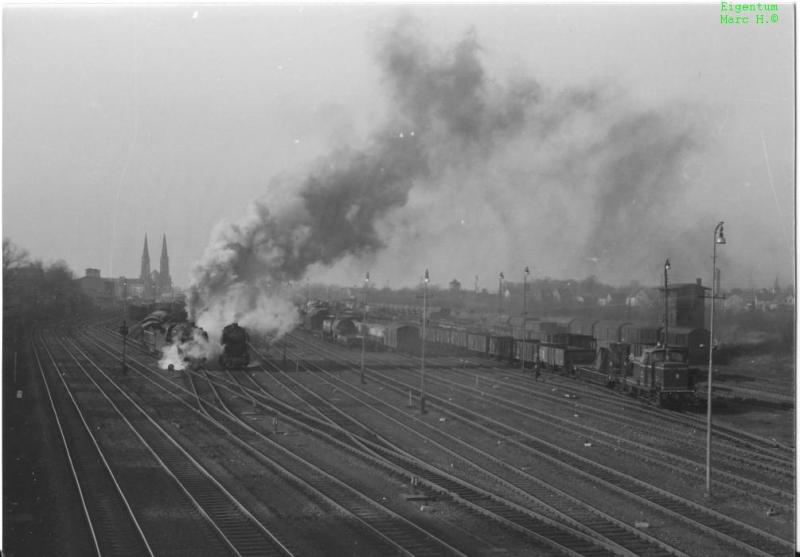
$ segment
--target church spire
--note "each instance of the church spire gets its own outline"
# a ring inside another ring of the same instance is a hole
[[[145,281],[145,282],[150,280],[150,261],[148,247],[147,235],[145,233],[143,252],[141,260],[141,265],[140,280]]]
[[[159,280],[159,291],[163,294],[170,292],[172,288],[172,282],[169,267],[169,259],[167,247],[166,234],[163,235],[162,249],[160,261]]]
[[[144,287],[144,294],[145,298],[149,298],[153,295],[152,280],[151,273],[149,252],[148,248],[147,235],[145,234],[144,244],[141,265],[140,279]]]

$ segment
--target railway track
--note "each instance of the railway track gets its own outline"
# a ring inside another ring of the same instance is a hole
[[[607,402],[617,409],[629,409],[653,415],[655,426],[671,424],[700,428],[705,428],[705,414],[698,416],[687,413],[679,413],[654,408],[615,391],[594,388],[590,389],[587,384],[569,377],[547,372],[547,381],[574,392],[579,391],[583,398],[599,402]],[[724,424],[715,424],[715,439],[725,442],[725,448],[740,449],[748,452],[751,457],[768,459],[778,464],[794,465],[794,448],[783,444],[773,439],[766,439]],[[534,382],[531,372],[524,372],[507,366],[498,367],[489,361],[472,356],[464,358],[452,358],[452,369],[458,369],[458,362],[468,362],[477,369],[483,369],[508,376],[518,385],[529,385]]]
[[[519,505],[468,484],[454,476],[433,468],[374,435],[366,425],[360,424],[362,438],[356,441],[352,433],[345,433],[328,410],[319,414],[337,429],[325,433],[338,438],[356,452],[363,451],[366,444],[372,455],[361,455],[372,460],[377,456],[385,462],[375,464],[385,466],[387,462],[395,473],[400,473],[409,478],[415,478],[430,489],[446,496],[497,522],[524,533],[567,554],[574,555],[665,555],[681,553],[659,549],[658,544],[643,543],[641,534],[637,536],[630,528],[617,527],[615,532],[605,524],[605,536],[592,539],[578,533],[563,524],[555,523]],[[239,399],[248,408],[251,400],[255,400],[272,412],[280,412],[283,421],[290,419],[312,431],[318,430],[320,426],[293,407],[282,405],[278,411],[274,407],[276,402],[271,395],[245,390]],[[626,539],[626,545],[634,545],[633,551],[610,541],[613,537]],[[311,405],[318,411],[327,407],[318,399],[317,404]],[[573,524],[585,528],[580,522],[572,520]],[[234,379],[230,385],[243,385]],[[613,551],[602,546],[610,544]],[[348,420],[350,427],[354,427],[352,421]],[[601,528],[596,519],[595,526]],[[223,384],[223,388],[230,388]]]
[[[157,388],[190,406],[197,416],[216,425],[227,436],[285,480],[300,486],[313,497],[322,498],[339,510],[356,520],[371,533],[374,554],[441,555],[465,555],[418,525],[413,523],[333,476],[311,462],[292,452],[251,426],[231,412],[221,400],[216,404],[210,404],[204,399],[202,403],[208,412],[203,412],[196,407],[197,400],[195,394],[177,381],[173,382],[148,373],[147,365],[134,358],[131,363],[139,368],[138,373]],[[107,346],[99,348],[108,351]]]
[[[713,535],[742,551],[758,555],[780,555],[791,551],[792,543],[730,518],[687,499],[665,491],[637,479],[535,438],[524,431],[518,430],[450,402],[444,398],[429,394],[430,400],[436,406],[438,411],[465,422],[489,434],[503,439],[537,455],[569,467],[572,472],[601,483],[608,489],[625,493],[674,517],[684,521],[705,532]],[[381,385],[393,387],[398,394],[416,390],[417,383],[411,384],[370,369],[370,381],[380,380]],[[329,358],[330,351],[315,345],[315,350],[323,350]]]
[[[399,413],[401,419],[390,416],[398,413],[395,408],[356,387],[349,395],[362,407],[390,422],[391,428],[404,428],[411,434],[419,436],[420,443],[435,444],[452,457],[471,469],[473,473],[487,477],[493,483],[503,484],[505,488],[516,493],[527,505],[533,503],[566,524],[614,544],[619,554],[645,555],[683,555],[680,551],[628,525],[561,492],[529,475],[516,472],[517,478],[513,482],[502,478],[514,469],[485,452],[481,454],[475,448],[420,421],[408,422],[408,417]],[[344,413],[320,396],[291,378],[291,374],[286,374],[276,370],[273,375],[283,377],[280,381],[311,409],[318,412],[321,417],[352,435],[387,461],[427,482],[431,490],[444,492],[474,506],[475,497],[483,498],[492,497],[485,491],[477,492],[440,469],[435,469],[383,437],[378,435],[364,422]],[[252,376],[234,379],[239,382],[249,381],[253,388],[272,399]],[[348,385],[333,378],[335,384],[323,376],[322,380],[336,387],[338,392],[344,392]],[[483,510],[477,507],[476,512],[504,513],[498,502]],[[447,437],[451,445],[458,446],[457,450],[450,449],[434,438],[438,435]],[[520,511],[512,508],[512,513],[519,515]],[[471,453],[469,458],[463,453]],[[521,521],[518,515],[514,520]]]
[[[649,442],[660,433],[665,445],[679,443],[678,447],[671,452],[646,445],[628,438],[606,432],[598,427],[590,427],[577,420],[538,410],[531,403],[530,396],[563,405],[563,394],[575,397],[584,395],[564,393],[552,395],[542,391],[541,383],[536,384],[536,389],[505,382],[502,376],[489,378],[488,388],[478,389],[466,387],[461,381],[453,381],[442,376],[447,370],[439,369],[432,381],[436,381],[464,397],[479,395],[485,400],[491,400],[529,419],[571,435],[577,432],[599,445],[604,445],[617,453],[627,449],[629,455],[637,460],[646,460],[653,466],[676,470],[700,483],[704,475],[695,471],[697,467],[702,465],[704,454],[698,450],[697,440],[679,439],[676,434],[660,425],[655,415],[654,423],[647,426],[646,438]],[[777,507],[792,513],[794,476],[792,464],[783,460],[779,466],[774,460],[765,461],[752,451],[738,452],[732,449],[725,449],[726,461],[719,464],[715,476],[715,487],[752,499],[757,497],[766,508]],[[618,432],[624,425],[629,427],[632,435],[644,425],[639,418],[628,416],[619,411],[604,410],[570,399],[570,410],[580,411],[581,415],[606,420],[606,429]],[[477,377],[473,374],[459,374],[465,378]],[[781,482],[774,486],[764,482]],[[507,394],[501,397],[504,388]]]
[[[91,536],[94,549],[98,555],[121,556],[154,555],[133,510],[104,452],[92,431],[92,416],[86,416],[64,380],[63,374],[41,337],[33,343],[32,351],[58,430]],[[50,361],[49,366],[43,363],[42,359]]]
[[[257,555],[284,556],[294,554],[258,522],[213,476],[204,466],[184,449],[177,440],[160,425],[111,378],[97,362],[76,344],[68,340],[60,342],[64,354],[70,356],[82,373],[84,386],[92,385],[107,402],[106,412],[112,412],[127,425],[134,436],[150,454],[156,465],[148,467],[132,466],[128,463],[129,473],[138,479],[138,483],[129,485],[128,494],[142,490],[142,485],[154,481],[154,467],[162,475],[166,474],[172,481],[171,488],[177,487],[181,493],[174,493],[172,497],[190,501],[194,510],[189,517],[192,523],[205,525],[214,533],[200,536],[192,543],[185,535],[177,536],[174,525],[158,535],[161,547],[169,547],[168,552],[172,554],[183,554],[192,547],[195,555]],[[158,516],[164,512],[154,514],[154,523],[164,522],[163,529],[168,525]],[[179,536],[183,541],[179,544],[174,541]],[[79,374],[71,372],[70,379]],[[161,482],[162,486],[171,482]]]
[[[674,495],[666,493],[661,495],[667,499],[659,502],[661,507],[676,516],[694,516],[697,521],[697,527],[707,533],[711,533],[738,548],[751,554],[762,555],[781,554],[791,548],[791,544],[747,525],[730,519],[723,515],[715,516],[714,512],[699,505],[694,508],[691,501],[677,501]],[[657,500],[657,489],[654,494],[654,487],[644,484],[644,494],[638,495],[645,503],[647,499]],[[454,418],[458,416],[457,411],[447,407],[446,401],[439,399],[429,399],[437,405],[437,411],[449,411]],[[393,387],[397,393],[404,393],[414,389],[414,385],[397,382]],[[379,377],[383,385],[390,385],[391,381],[384,375],[369,369],[371,381]],[[519,432],[501,433],[494,429],[493,434],[511,440],[519,439]],[[633,488],[617,485],[620,491],[636,494]],[[596,470],[589,470],[588,477],[597,476]],[[475,416],[475,424],[481,425],[479,417]],[[466,422],[469,417],[462,414],[461,419]],[[491,424],[492,428],[487,429],[497,428],[497,424]],[[619,484],[619,478],[612,478]],[[717,518],[721,523],[714,523]]]

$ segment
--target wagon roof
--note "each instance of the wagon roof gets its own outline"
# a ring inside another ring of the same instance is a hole
[[[648,323],[631,323],[624,326],[626,327],[641,330],[657,330],[662,328],[662,324]]]
[[[630,325],[634,325],[632,322],[623,320],[600,320],[595,323],[596,326],[618,328],[624,326]]]
[[[411,328],[419,330],[420,329],[420,325],[416,323],[412,322],[394,322],[386,324],[387,331],[397,331],[403,328]]]
[[[595,318],[582,317],[578,317],[573,319],[569,321],[570,326],[579,324],[584,325],[593,325],[601,321]]]
[[[704,328],[684,327],[676,327],[670,326],[669,329],[670,332],[674,332],[686,334],[691,334],[697,332],[708,334],[709,330]]]

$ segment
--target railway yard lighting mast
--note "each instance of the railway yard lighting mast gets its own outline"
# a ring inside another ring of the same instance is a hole
[[[420,414],[425,413],[425,355],[426,333],[427,309],[427,291],[429,279],[429,272],[426,268],[424,276],[422,327],[421,358],[421,372],[420,395]]]
[[[718,244],[726,244],[723,228],[724,222],[720,221],[716,226],[714,230],[714,237],[712,263],[712,284],[710,318],[710,332],[708,352],[707,402],[707,425],[706,448],[706,496],[711,497],[711,439],[712,417],[712,380],[714,337],[714,321],[715,299],[717,295],[716,288],[716,249]]]
[[[668,289],[668,272],[671,268],[669,259],[666,259],[664,266],[664,312],[664,337],[665,359],[668,353],[668,343],[669,321]]]
[[[524,373],[525,366],[525,326],[527,315],[527,278],[530,273],[529,267],[525,266],[523,273],[523,308],[522,317],[523,315],[522,324],[522,342],[520,346],[521,368]]]
[[[123,375],[127,374],[126,351],[126,342],[129,329],[125,320],[123,320],[122,324],[119,329],[119,333],[121,334],[123,342],[122,349],[122,355],[121,370]]]
[[[362,338],[362,344],[360,368],[360,380],[362,385],[365,384],[364,369],[365,345],[365,340],[367,332],[366,328],[367,326],[368,298],[367,299],[370,276],[369,278],[369,272],[367,272],[364,282],[364,309],[361,334]]]

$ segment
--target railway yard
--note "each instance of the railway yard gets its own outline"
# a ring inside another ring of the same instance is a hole
[[[795,502],[794,404],[792,375],[759,381],[739,369],[723,373],[715,390],[711,498],[705,497],[705,409],[666,410],[606,388],[553,372],[535,373],[497,360],[464,355],[430,355],[425,358],[425,413],[420,413],[420,358],[387,351],[365,351],[362,383],[361,350],[330,343],[300,328],[272,346],[251,337],[250,364],[245,371],[226,371],[213,366],[161,371],[154,355],[129,341],[126,372],[120,366],[123,343],[115,319],[37,329],[5,378],[4,552],[8,555],[167,555],[171,556],[272,555],[476,555],[778,556],[794,554]]]

